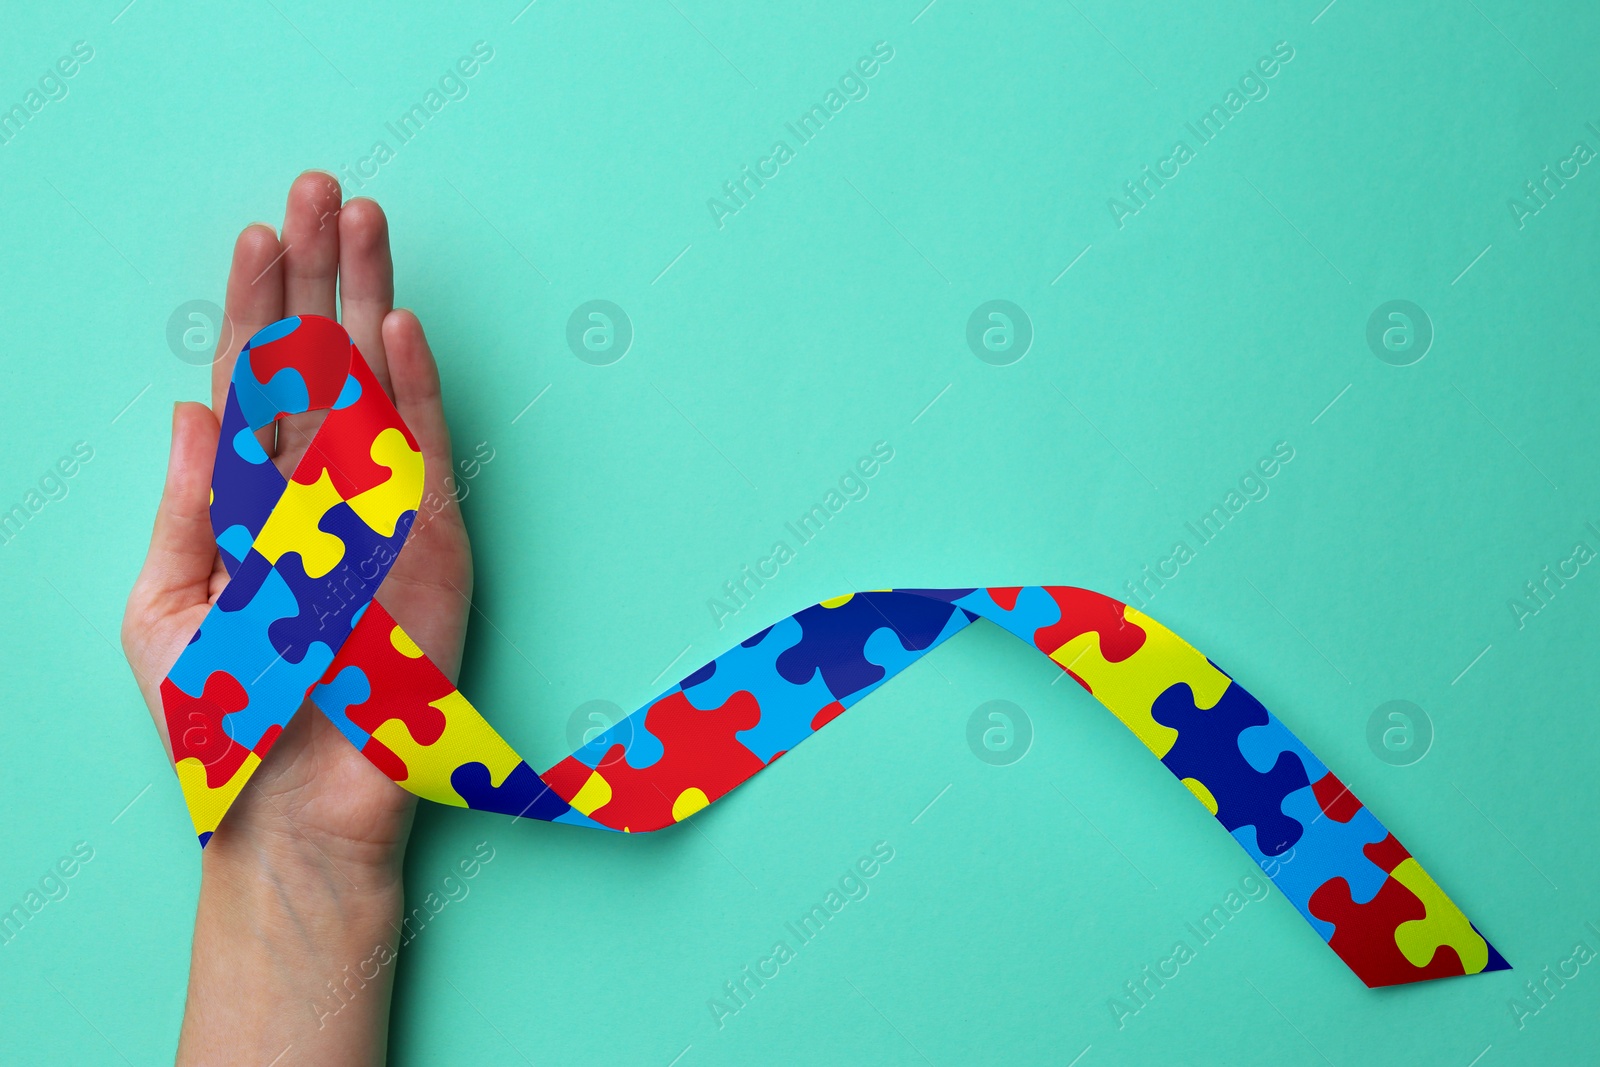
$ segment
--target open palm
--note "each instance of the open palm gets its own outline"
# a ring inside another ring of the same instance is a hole
[[[472,589],[470,548],[455,496],[445,488],[453,465],[436,364],[415,315],[393,309],[393,272],[386,219],[375,201],[358,198],[342,204],[338,182],[323,172],[306,172],[290,188],[281,238],[266,224],[249,225],[236,240],[227,288],[226,321],[212,375],[212,404],[182,403],[174,409],[172,452],[148,556],[128,600],[122,628],[123,645],[159,732],[171,752],[158,686],[228,581],[209,521],[210,484],[221,410],[239,348],[260,328],[288,315],[338,316],[415,436],[427,466],[423,499],[444,505],[420,518],[380,590],[379,600],[452,681],[459,666]],[[309,702],[296,714],[239,797],[208,849],[226,849],[233,842],[311,852],[339,872],[395,864],[402,853],[414,806],[413,799],[365,759]],[[325,416],[315,412],[287,417],[261,433],[264,446],[287,477]]]

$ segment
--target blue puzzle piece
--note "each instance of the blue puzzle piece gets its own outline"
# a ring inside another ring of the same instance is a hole
[[[237,397],[241,411],[251,429],[258,430],[270,424],[281,414],[293,414],[307,412],[310,406],[308,389],[303,374],[291,367],[283,367],[266,383],[261,383],[249,366],[249,349],[240,352],[233,380],[233,394]]]
[[[1315,796],[1312,785],[1291,792],[1280,805],[1283,813],[1301,825],[1303,833],[1290,849],[1274,857],[1265,856],[1257,846],[1257,835],[1250,825],[1233,830],[1232,834],[1325,940],[1331,939],[1335,924],[1318,919],[1309,909],[1310,898],[1317,889],[1333,877],[1345,878],[1354,904],[1366,904],[1375,897],[1389,874],[1364,854],[1363,846],[1383,840],[1389,832],[1364,806],[1347,823],[1342,823],[1325,814]]]
[[[888,592],[855,593],[849,601],[832,608],[816,605],[794,615],[802,630],[802,639],[777,657],[777,672],[794,684],[805,685],[819,670],[832,695],[841,701],[884,679],[884,668],[864,657],[867,639],[880,628],[888,627],[897,633],[905,649],[925,650],[938,638],[957,608],[921,596]]]
[[[712,663],[710,673],[702,669],[684,681],[683,692],[693,706],[707,712],[720,708],[739,690],[760,695],[761,715],[755,727],[737,732],[736,738],[765,764],[812,734],[811,723],[817,713],[836,699],[818,673],[799,685],[780,675],[776,665],[779,656],[802,640],[802,627],[792,616],[728,651]]]
[[[309,578],[304,572],[302,558],[298,552],[286,552],[274,566],[295,598],[297,613],[273,621],[268,628],[269,641],[286,659],[298,664],[312,644],[336,642],[334,634],[347,635],[351,626],[350,620],[358,606],[364,606],[366,599],[358,605],[350,591],[341,589],[337,582],[344,572],[337,567],[321,578]],[[366,590],[369,598],[375,585]]]
[[[358,666],[346,666],[331,681],[318,684],[310,694],[312,700],[359,751],[370,739],[370,734],[352,722],[348,714],[349,706],[363,703],[371,697],[370,683],[364,671]]]
[[[405,543],[416,516],[415,510],[404,511],[398,516],[393,535],[386,537],[368,526],[348,503],[342,501],[328,509],[318,522],[318,529],[341,539],[346,550],[334,570],[347,569],[353,582],[359,579],[378,583],[397,557]]]
[[[235,395],[230,393],[224,412],[213,482],[215,497],[210,506],[210,516],[213,530],[217,536],[225,565],[232,575],[245,556],[235,535],[225,544],[222,536],[235,528],[242,528],[251,542],[263,526],[287,484],[283,475],[270,463],[254,463],[242,457],[234,443],[240,433],[253,438]]]
[[[303,702],[306,693],[332,661],[334,652],[320,641],[307,647],[298,661],[290,661],[270,642],[269,627],[298,611],[298,605],[282,575],[252,550],[168,675],[179,688],[192,696],[202,695],[205,678],[218,669],[232,675],[246,691],[249,702],[244,709],[223,717],[224,730],[238,743],[252,750],[271,726],[284,726]]]
[[[457,767],[451,777],[451,785],[472,809],[548,821],[556,820],[572,809],[524,762],[519,762],[499,786],[492,785],[489,771],[483,763],[474,761]]]
[[[1022,589],[1012,609],[1008,611],[996,604],[986,588],[980,588],[954,602],[996,623],[1032,646],[1038,629],[1056,624],[1061,618],[1060,606],[1042,587],[1030,586]]]
[[[714,660],[701,666],[689,675],[684,677],[678,684],[679,689],[686,690],[703,682],[711,677],[716,669],[716,661]],[[768,631],[764,630],[760,633],[764,636]],[[746,646],[751,642],[745,642]]]
[[[1156,721],[1178,731],[1178,738],[1162,761],[1178,778],[1193,778],[1207,787],[1217,804],[1216,818],[1231,832],[1252,825],[1264,856],[1278,856],[1300,839],[1302,824],[1282,812],[1282,803],[1287,794],[1310,784],[1304,767],[1296,753],[1281,752],[1268,772],[1260,771],[1244,758],[1239,742],[1240,734],[1249,727],[1266,725],[1270,718],[1265,708],[1237,683],[1230,684],[1215,706],[1208,710],[1197,709],[1189,685],[1177,682],[1157,697],[1150,712]]]
[[[963,588],[904,588],[895,590],[898,592],[917,595],[953,604],[976,592],[983,592],[982,588],[965,587]]]
[[[1511,969],[1511,965],[1485,937],[1489,958],[1488,963],[1484,969],[1485,973],[1494,971]],[[1483,937],[1482,932],[1478,931],[1475,924],[1469,923],[1474,932]]]
[[[882,667],[885,672],[884,677],[847,698],[841,699],[841,705],[848,708],[863,699],[905,668],[975,621],[975,617],[962,610],[951,613],[943,631],[923,649],[907,649],[894,630],[884,627],[869,636],[864,647],[864,653],[867,660]]]
[[[333,410],[340,410],[351,406],[357,402],[362,394],[362,387],[360,381],[352,374],[347,377],[333,406]]]
[[[1269,771],[1276,763],[1280,754],[1288,752],[1298,757],[1309,781],[1314,783],[1328,774],[1328,768],[1278,720],[1268,712],[1269,720],[1265,725],[1248,727],[1239,734],[1238,742],[1241,753],[1254,769],[1262,773]]]
[[[319,529],[339,538],[346,548],[338,563],[327,574],[314,579],[305,574],[302,558],[298,552],[285,552],[276,564],[302,608],[298,616],[275,623],[271,634],[274,644],[289,657],[298,660],[301,648],[313,641],[332,641],[332,634],[345,634],[354,626],[357,614],[372,598],[405,541],[415,517],[413,510],[401,513],[393,535],[385,538],[368,527],[345,502],[331,506],[319,521]]]
[[[254,541],[254,536],[243,524],[233,524],[216,536],[216,542],[226,558],[232,561],[228,568],[231,572],[250,550]]]

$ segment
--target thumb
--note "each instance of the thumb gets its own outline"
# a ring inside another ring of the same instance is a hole
[[[163,617],[209,600],[209,583],[218,556],[209,516],[210,486],[219,427],[210,409],[201,403],[185,402],[174,406],[171,449],[164,490],[156,515],[150,546],[135,595],[142,593],[147,606]]]

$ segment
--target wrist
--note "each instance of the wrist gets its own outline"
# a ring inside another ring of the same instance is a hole
[[[180,1044],[180,1065],[239,1062],[246,1057],[268,1063],[292,1044],[298,1063],[347,1065],[382,1062],[390,993],[396,967],[404,896],[398,857],[374,865],[336,859],[304,839],[297,845],[275,836],[263,840],[242,831],[227,835],[219,830],[204,853],[184,1034]]]
[[[330,841],[315,842],[305,835],[261,825],[242,817],[217,830],[201,854],[202,892],[210,888],[238,897],[271,885],[287,901],[302,900],[308,904],[335,901],[380,908],[390,903],[397,911],[403,898],[404,836],[393,843]]]

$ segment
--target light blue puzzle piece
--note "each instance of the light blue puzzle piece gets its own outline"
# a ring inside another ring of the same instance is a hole
[[[1309,911],[1309,901],[1314,892],[1331,878],[1342,877],[1349,884],[1352,901],[1356,904],[1370,903],[1390,875],[1363,853],[1363,846],[1383,840],[1389,832],[1364,806],[1345,824],[1323,813],[1310,785],[1291,792],[1282,800],[1281,811],[1303,825],[1302,837],[1282,855],[1269,858],[1258,850],[1254,825],[1241,826],[1231,833],[1325,940],[1332,938],[1335,926],[1316,917]]]
[[[268,629],[277,620],[297,615],[300,609],[284,578],[253,550],[210,612],[205,617],[195,637],[180,656],[169,675],[174,684],[191,696],[201,696],[206,678],[214,671],[224,671],[236,679],[249,697],[246,708],[224,717],[223,724],[227,734],[244,747],[253,749],[268,728],[286,724],[304,700],[305,694],[334,658],[328,645],[315,641],[298,664],[283,658],[269,640]]]
[[[340,393],[333,406],[334,410],[344,409],[356,403],[362,394],[361,382],[352,374],[347,376]]]
[[[235,453],[248,462],[255,465],[266,463],[270,460],[253,431],[247,427],[239,430],[235,433],[232,442]]]
[[[598,822],[574,808],[570,808],[550,821],[566,824],[614,832],[618,832],[615,828]]]
[[[249,529],[241,524],[236,524],[229,527],[216,537],[217,544],[235,560],[242,561],[252,548],[254,537]]]
[[[1281,753],[1286,752],[1296,755],[1304,767],[1308,781],[1314,783],[1329,773],[1328,768],[1278,720],[1270,715],[1267,724],[1247,727],[1238,735],[1239,750],[1246,760],[1257,772],[1265,774],[1271,771]]]
[[[229,673],[245,688],[279,657],[268,639],[268,628],[273,621],[296,615],[300,609],[286,583],[261,556],[252,553],[205,617],[195,637],[180,656],[169,675],[174,684],[193,697],[202,695],[205,680],[214,670]]]
[[[1029,586],[1022,589],[1012,610],[1007,611],[996,604],[986,588],[981,588],[953,602],[956,606],[965,608],[1001,626],[1031,645],[1037,631],[1060,621],[1061,614],[1059,606],[1041,586]]]
[[[627,765],[636,768],[648,767],[658,761],[665,752],[662,743],[645,725],[646,716],[655,703],[679,690],[675,686],[656,699],[622,719],[578,748],[570,757],[591,768],[597,768],[610,749],[619,745],[623,747]]]
[[[262,347],[291,333],[301,325],[301,319],[297,316],[291,316],[277,321],[262,328],[247,341],[246,349]]]
[[[283,657],[276,660],[246,688],[250,701],[246,708],[224,717],[223,726],[228,735],[242,745],[253,748],[271,726],[284,726],[305,700],[308,692],[333,661],[335,653],[328,645],[319,641],[310,643],[303,659],[297,664]]]
[[[272,423],[280,413],[300,413],[309,410],[309,395],[304,378],[298,370],[288,367],[280,369],[269,382],[262,384],[249,366],[249,350],[240,353],[233,379],[234,393],[242,413],[252,430],[259,430]]]
[[[371,695],[370,683],[364,671],[358,666],[348,666],[340,671],[332,681],[317,685],[310,694],[312,700],[359,751],[370,739],[370,734],[352,722],[347,714],[349,706],[365,702]]]
[[[835,701],[818,669],[808,681],[798,686],[782,676],[775,665],[779,656],[802,641],[802,625],[792,616],[775,624],[755,643],[736,646],[717,659],[712,675],[683,690],[693,707],[709,711],[723,706],[736,692],[744,691],[759,695],[761,716],[754,727],[736,732],[736,739],[765,764],[812,734],[811,722],[819,710]]]

